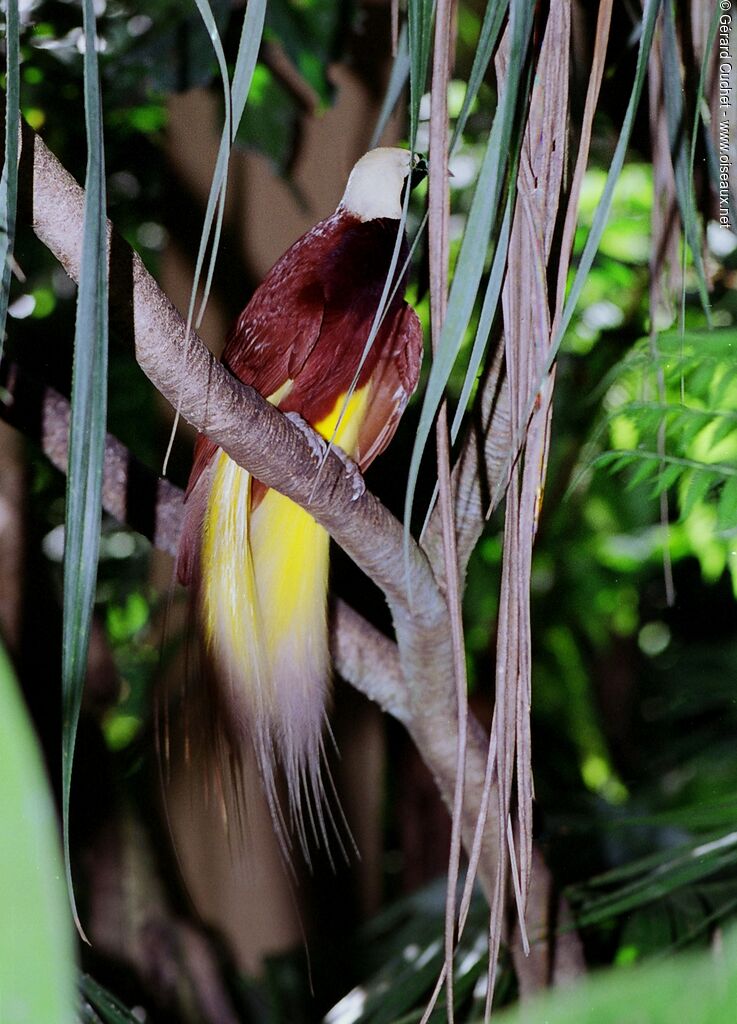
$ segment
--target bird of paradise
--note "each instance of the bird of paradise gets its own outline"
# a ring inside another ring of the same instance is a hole
[[[204,435],[199,435],[186,496],[185,520],[177,564],[179,580],[190,588],[206,652],[216,666],[217,692],[212,697],[232,748],[251,742],[272,816],[283,845],[286,831],[276,789],[277,764],[285,774],[291,820],[300,823],[303,798],[315,804],[322,824],[324,733],[330,678],[327,613],[329,536],[304,509],[252,477]],[[341,449],[355,473],[365,470],[390,442],[419,376],[423,337],[418,317],[404,300],[408,246],[403,236],[397,265],[401,275],[368,353],[362,358],[390,268],[400,222],[404,190],[425,173],[424,162],[401,148],[379,148],[366,153],[353,168],[338,209],[292,245],[269,272],[231,329],[222,357],[229,370],[295,421]]]

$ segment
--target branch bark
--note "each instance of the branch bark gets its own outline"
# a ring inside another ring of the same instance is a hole
[[[409,592],[404,569],[402,526],[369,491],[355,501],[352,485],[340,460],[332,453],[316,479],[314,458],[307,438],[260,395],[231,376],[193,333],[186,337],[185,323],[138,258],[109,226],[110,313],[116,332],[134,344],[137,361],[155,386],[196,428],[200,429],[256,477],[307,509],[387,596],[398,642],[394,646],[343,604],[336,607],[334,648],[338,670],[346,679],[404,723],[432,773],[446,804],[452,806],[457,728],[451,641],[445,601],[426,555],[413,543],[409,552]],[[30,128],[23,126],[19,174],[20,208],[28,210],[34,231],[76,281],[79,276],[84,192]],[[109,438],[104,507],[123,522],[130,521],[132,480],[140,477],[140,467],[114,439]],[[487,741],[480,724],[470,721],[463,827],[464,842],[470,846],[482,796]],[[157,480],[149,513],[150,533],[156,545],[174,551],[182,500],[169,483]],[[55,463],[65,470],[68,412],[59,403],[65,400],[46,389],[44,401],[47,416],[43,443]],[[488,821],[480,877],[488,892],[494,876],[497,822]]]
[[[120,523],[134,529],[153,543],[158,549],[176,558],[183,517],[183,492],[139,461],[118,439],[108,433],[106,437],[102,498],[103,508]],[[368,697],[400,721],[407,717],[402,676],[395,644],[341,600],[336,600],[332,617],[332,652],[337,671]],[[60,472],[67,472],[70,407],[68,401],[55,389],[39,383],[16,364],[4,362],[0,368],[0,385],[8,399],[0,405],[0,418],[39,444],[45,456]]]

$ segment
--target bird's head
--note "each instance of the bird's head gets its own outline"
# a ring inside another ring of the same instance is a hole
[[[381,218],[400,219],[402,211],[402,200],[405,184],[409,179],[410,187],[414,187],[427,175],[427,166],[423,158],[403,148],[380,147],[369,151],[353,167],[339,207],[364,221]]]

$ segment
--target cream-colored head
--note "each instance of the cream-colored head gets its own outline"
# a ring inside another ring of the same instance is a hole
[[[339,209],[343,209],[364,221],[380,218],[400,219],[402,211],[402,189],[411,169],[409,149],[383,147],[371,150],[358,161],[351,172]]]

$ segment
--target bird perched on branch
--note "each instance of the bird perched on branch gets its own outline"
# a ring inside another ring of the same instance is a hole
[[[215,665],[218,682],[214,699],[231,749],[251,740],[270,810],[282,845],[290,845],[276,789],[276,766],[281,764],[286,778],[290,816],[304,845],[302,799],[315,806],[322,833],[322,787],[323,733],[330,678],[327,621],[329,536],[305,510],[253,478],[204,435],[199,435],[186,496],[186,512],[177,565],[179,580],[190,588],[206,650]],[[343,451],[362,472],[389,444],[418,379],[422,353],[422,329],[415,313],[404,300],[408,246],[403,236],[384,314],[369,351],[364,353],[385,287],[397,241],[404,195],[426,172],[424,161],[401,148],[378,148],[367,153],[354,166],[338,209],[297,241],[272,268],[235,323],[223,351],[223,362],[240,381],[255,388],[281,411]]]

